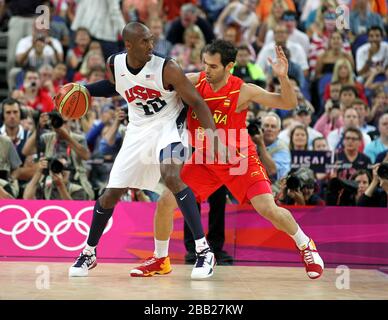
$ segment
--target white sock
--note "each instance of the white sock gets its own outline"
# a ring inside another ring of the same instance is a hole
[[[299,249],[303,249],[302,250],[307,247],[310,240],[311,239],[307,236],[305,234],[298,225],[298,229],[295,235],[291,235]]]
[[[83,251],[84,254],[90,255],[95,254],[95,250],[96,246],[92,246],[86,245]]]
[[[154,254],[156,258],[168,257],[166,256],[168,256],[169,240],[169,239],[164,241],[162,240],[158,240],[154,238],[155,248]]]
[[[198,253],[206,249],[207,248],[209,248],[209,246],[205,237],[203,237],[203,238],[195,240],[196,250],[197,254]]]

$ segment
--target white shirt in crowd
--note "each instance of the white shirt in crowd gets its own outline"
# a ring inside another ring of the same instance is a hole
[[[34,36],[30,35],[19,40],[16,47],[16,56],[17,56],[26,52],[32,46],[33,42],[33,37]],[[43,56],[47,63],[49,63],[56,62],[56,58],[55,53],[53,49],[50,45],[46,44],[43,49]],[[50,38],[51,42],[58,54],[63,55],[63,50],[62,45],[58,39],[51,37]],[[33,49],[29,52],[28,59],[30,61],[34,61],[34,60],[36,56],[35,49]]]
[[[92,36],[100,40],[111,41],[117,41],[118,36],[122,31],[125,25],[125,21],[120,9],[119,0],[99,0],[97,6],[95,0],[78,0],[77,8],[74,20],[70,28],[74,31],[80,27],[84,27],[88,29]]]
[[[307,56],[309,52],[310,44],[309,37],[303,32],[295,28],[292,34],[289,35],[288,40],[288,41],[299,44],[301,45],[306,55]],[[274,41],[274,34],[273,30],[268,30],[267,34],[266,35],[264,45],[265,45]]]
[[[380,64],[381,66],[385,68],[388,64],[388,43],[386,42],[381,42],[380,46],[380,50],[375,54],[373,55],[371,61],[372,59],[373,66],[376,66]],[[370,47],[370,43],[367,43],[363,45],[356,51],[356,62],[357,72],[358,72],[363,69],[368,58],[368,55]]]
[[[297,43],[288,40],[286,45],[290,52],[290,57],[291,61],[297,64],[301,67],[303,71],[308,70],[309,68],[307,57],[302,47]],[[264,45],[259,54],[256,60],[256,64],[260,66],[267,75],[269,70],[268,60],[268,56],[275,60],[276,56],[275,47],[275,42],[271,42],[265,45]]]

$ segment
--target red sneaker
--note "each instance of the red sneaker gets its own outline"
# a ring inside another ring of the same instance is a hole
[[[317,250],[315,244],[311,238],[307,246],[303,249],[299,249],[303,261],[305,265],[305,268],[306,272],[310,279],[315,279],[319,278],[322,274],[324,269],[324,263]]]
[[[172,270],[169,257],[157,258],[153,256],[146,259],[140,266],[135,268],[130,271],[130,275],[133,277],[150,277],[156,274],[157,274],[161,275],[170,273]]]

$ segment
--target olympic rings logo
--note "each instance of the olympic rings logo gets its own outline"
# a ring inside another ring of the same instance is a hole
[[[5,211],[11,209],[20,211],[25,215],[25,219],[21,220],[15,224],[12,230],[8,231],[0,228],[0,234],[11,236],[15,245],[22,249],[31,251],[40,249],[47,244],[51,237],[56,245],[60,248],[66,251],[74,251],[82,249],[86,244],[87,239],[90,229],[87,223],[81,220],[80,219],[83,214],[89,211],[93,211],[93,206],[82,208],[76,215],[74,219],[68,210],[60,206],[53,205],[44,207],[37,211],[33,218],[29,211],[24,207],[17,205],[7,205],[0,208],[0,215]],[[63,234],[69,230],[73,223],[79,233],[85,236],[85,240],[80,244],[76,246],[67,246],[59,241],[58,236]],[[19,241],[18,236],[30,227],[31,223],[39,233],[46,237],[38,244],[30,246],[24,244]],[[65,215],[66,219],[60,222],[54,227],[52,232],[47,223],[40,219],[41,214],[49,210],[57,210]],[[113,224],[113,218],[111,218],[108,223],[104,231],[105,234],[110,230]]]

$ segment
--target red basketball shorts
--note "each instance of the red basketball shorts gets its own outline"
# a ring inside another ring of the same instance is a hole
[[[205,201],[209,196],[223,185],[225,185],[237,200],[241,203],[247,202],[255,196],[268,193],[272,194],[269,178],[264,167],[256,154],[251,154],[247,159],[241,160],[237,165],[203,164],[188,163],[183,166],[181,173],[181,178],[193,191],[198,201]]]

